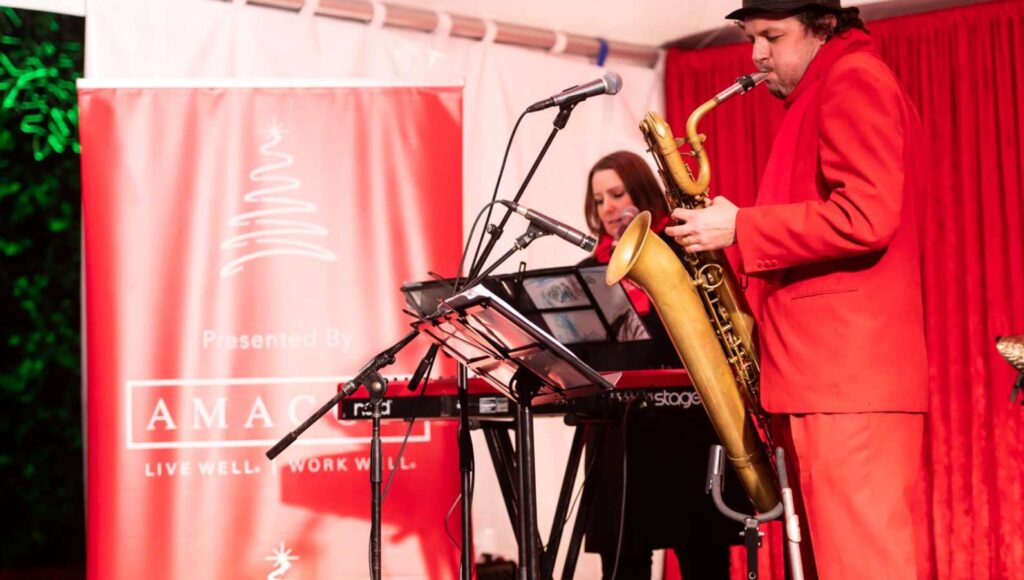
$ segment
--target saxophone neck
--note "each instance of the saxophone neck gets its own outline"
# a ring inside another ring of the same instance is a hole
[[[696,178],[681,187],[691,196],[701,196],[707,193],[711,177],[709,157],[703,146],[704,136],[698,133],[697,127],[703,116],[716,107],[719,103],[714,99],[710,99],[695,109],[690,115],[686,124],[686,141],[697,161],[698,168]]]
[[[704,155],[704,150],[702,144],[704,139],[698,132],[697,127],[702,118],[719,104],[717,97],[705,102],[692,111],[686,123],[686,139],[693,152],[698,155]]]
[[[703,136],[699,134],[697,127],[701,119],[709,112],[720,104],[736,95],[746,93],[765,80],[769,73],[759,72],[739,77],[737,81],[715,96],[697,107],[690,115],[686,124],[686,140],[697,159],[699,169],[697,177],[692,188],[687,188],[687,192],[693,195],[702,195],[706,192],[710,183],[710,165],[707,154],[703,146]]]

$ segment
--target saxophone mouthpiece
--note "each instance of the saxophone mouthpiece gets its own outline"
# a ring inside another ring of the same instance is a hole
[[[738,82],[743,83],[744,80],[748,81],[749,85],[745,84],[747,92],[765,80],[769,73],[765,72],[757,72],[740,78]]]
[[[714,97],[714,99],[718,104],[738,94],[744,94],[748,92],[765,80],[768,75],[766,72],[758,72],[739,77],[735,83]]]

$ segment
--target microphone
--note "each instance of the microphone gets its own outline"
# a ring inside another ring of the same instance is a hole
[[[424,376],[432,365],[439,349],[439,345],[435,343],[430,346],[427,352],[415,370],[407,386],[408,390],[412,392],[417,390]]]
[[[546,232],[559,237],[589,252],[593,251],[597,241],[594,237],[585,234],[571,227],[539,213],[507,200],[502,200],[501,203],[527,219],[534,225]]]
[[[574,86],[558,94],[530,105],[525,112],[536,112],[551,107],[572,104],[586,99],[590,97],[605,94],[613,95],[618,93],[622,85],[622,79],[616,72],[606,71],[602,77],[583,85]]]
[[[639,209],[631,205],[625,207],[620,211],[619,220],[620,220],[618,229],[614,236],[617,241],[620,238],[631,223],[635,219],[639,213]]]

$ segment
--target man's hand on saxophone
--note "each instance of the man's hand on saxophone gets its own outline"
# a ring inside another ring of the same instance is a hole
[[[676,208],[670,216],[680,224],[668,227],[664,230],[688,253],[693,253],[724,248],[735,244],[736,218],[739,208],[725,197],[715,197],[708,207],[700,209]]]

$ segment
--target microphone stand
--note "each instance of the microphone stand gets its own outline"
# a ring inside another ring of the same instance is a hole
[[[468,368],[459,363],[457,377],[459,412],[459,430],[458,434],[461,480],[461,493],[462,549],[460,571],[460,580],[471,580],[473,563],[471,505],[472,476],[474,468],[474,457],[470,432],[468,384]],[[471,281],[466,287],[474,285],[503,262],[517,250],[523,248],[542,233],[520,244],[527,234],[517,240],[517,246],[508,252],[481,274],[480,272],[494,248],[513,212],[508,206],[503,217],[498,225],[487,230],[490,237],[478,260],[472,265],[469,275]],[[560,107],[553,123],[553,128],[513,200],[514,203],[518,203],[558,132],[565,127],[578,101]],[[520,562],[520,570],[524,568],[524,563]],[[532,230],[538,229],[531,225]]]
[[[559,131],[565,127],[572,112],[578,101],[567,105],[562,105],[553,122],[554,127],[549,135],[522,184],[513,199],[513,203],[518,204],[539,165],[553,141]],[[471,269],[470,276],[474,277],[485,262],[503,233],[503,228],[514,212],[511,207],[506,207],[506,212],[498,225],[487,230],[490,237],[478,260]]]
[[[542,229],[535,224],[530,223],[526,232],[516,239],[512,247],[501,256],[490,266],[465,285],[467,289],[472,287],[479,283],[516,252],[526,248],[533,241],[538,238],[552,234]]]
[[[396,355],[419,334],[419,330],[412,330],[399,341],[373,358],[326,403],[319,408],[294,430],[284,436],[265,454],[267,458],[273,460],[292,444],[310,427],[343,399],[351,395],[361,386],[365,386],[370,396],[372,413],[372,428],[370,460],[371,504],[370,571],[372,580],[381,580],[381,504],[382,454],[380,433],[381,409],[382,400],[387,388],[387,380],[379,374],[380,369],[394,363]]]

